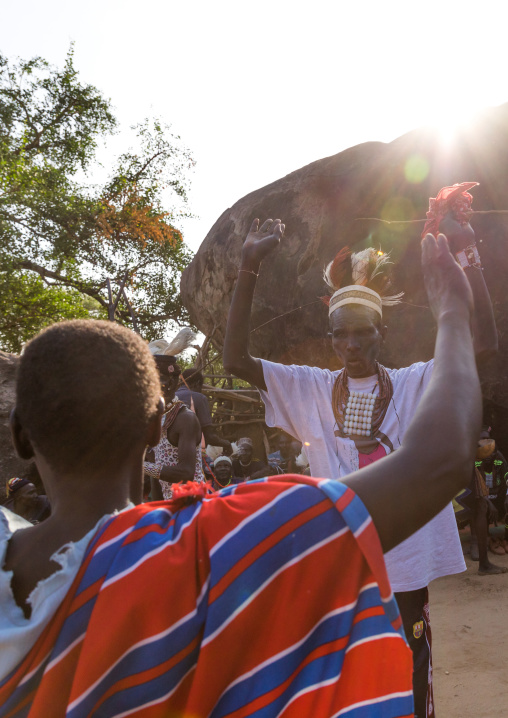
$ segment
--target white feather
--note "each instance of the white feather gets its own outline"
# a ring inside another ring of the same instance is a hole
[[[196,333],[189,327],[185,327],[178,332],[178,334],[171,340],[164,354],[174,355],[178,355],[187,349],[196,339]]]
[[[332,290],[335,291],[340,288],[334,286],[330,276],[330,271],[333,263],[333,259],[326,267],[323,273],[323,278],[328,287]]]
[[[178,332],[178,334],[169,342],[163,339],[154,340],[147,345],[153,355],[170,355],[175,356],[186,350],[196,339],[196,333],[189,327],[185,327]]]
[[[404,292],[400,292],[399,294],[394,295],[390,295],[382,297],[382,305],[385,306],[393,306],[398,304],[401,302],[403,295],[404,297]]]
[[[353,284],[364,285],[368,278],[368,273],[369,263],[371,259],[373,248],[368,248],[357,253],[351,255],[352,274]]]
[[[300,454],[296,457],[296,461],[295,462],[297,466],[303,469],[307,468],[309,465],[308,457],[307,456],[304,447],[302,447]]]

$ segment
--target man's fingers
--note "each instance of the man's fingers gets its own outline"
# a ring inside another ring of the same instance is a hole
[[[448,241],[446,237],[443,233],[439,233],[438,235],[437,242],[438,247],[441,253],[446,254],[450,253],[449,252],[449,246]]]
[[[270,227],[271,227],[273,221],[271,218],[266,220],[265,221],[261,227],[260,230],[260,232],[268,232]]]
[[[429,263],[434,254],[435,250],[435,244],[436,242],[434,236],[428,232],[422,241],[422,261],[424,265],[430,264]]]
[[[259,227],[259,219],[257,218],[255,219],[254,219],[250,228],[249,233],[253,232],[257,232]]]

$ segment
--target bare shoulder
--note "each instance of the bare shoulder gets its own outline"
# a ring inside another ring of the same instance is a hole
[[[171,434],[175,433],[177,434],[184,433],[196,436],[196,442],[198,443],[201,436],[201,427],[198,419],[195,413],[186,407],[179,411],[170,430]]]

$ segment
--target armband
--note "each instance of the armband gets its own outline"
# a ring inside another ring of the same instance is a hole
[[[457,261],[463,269],[471,267],[475,267],[481,269],[481,262],[479,254],[475,243],[461,250],[454,255]]]

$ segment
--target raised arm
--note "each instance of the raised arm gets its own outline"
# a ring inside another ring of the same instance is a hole
[[[249,349],[250,317],[255,286],[261,262],[279,243],[284,231],[284,226],[279,219],[273,220],[267,219],[259,229],[259,219],[255,219],[243,246],[240,269],[229,313],[224,345],[223,362],[226,370],[247,381],[261,389],[266,390],[262,366],[260,360],[251,356]]]
[[[474,309],[472,321],[473,340],[475,354],[478,360],[486,358],[498,350],[498,338],[490,296],[484,278],[482,268],[474,266],[467,266],[464,271],[472,291],[474,302]],[[475,234],[470,224],[462,225],[453,218],[453,213],[449,212],[440,223],[439,228],[447,237],[451,252],[455,255],[462,250],[475,245]]]
[[[429,302],[438,324],[433,374],[419,407],[404,437],[401,448],[394,453],[345,479],[365,503],[377,528],[384,551],[388,551],[417,530],[435,515],[470,481],[481,420],[481,394],[474,355],[470,324],[473,307],[471,290],[464,272],[454,260],[443,234],[436,240],[429,233],[422,242],[422,261]]]

